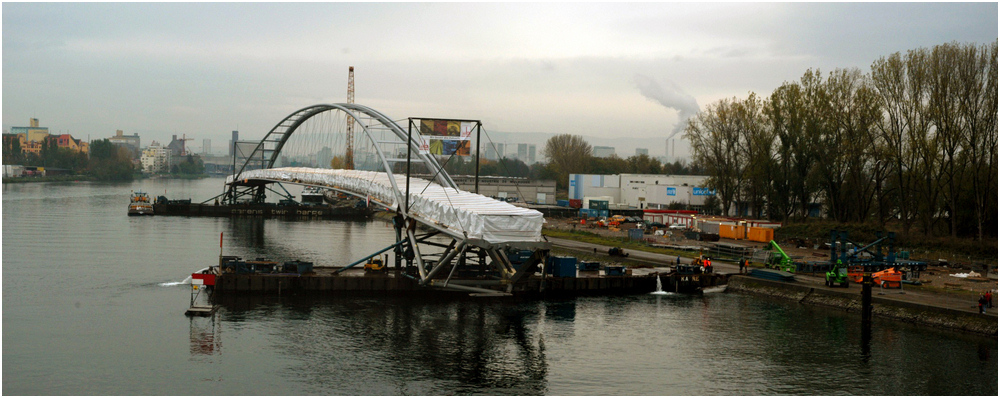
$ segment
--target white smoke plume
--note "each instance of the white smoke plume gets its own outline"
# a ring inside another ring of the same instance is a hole
[[[665,88],[652,78],[642,75],[636,74],[634,79],[636,86],[643,96],[664,106],[678,111],[679,120],[672,131],[667,140],[672,138],[683,130],[688,119],[699,112],[699,107],[694,97],[686,93],[674,82],[667,80]]]

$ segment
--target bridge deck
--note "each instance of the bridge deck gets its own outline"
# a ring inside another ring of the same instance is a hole
[[[542,242],[541,230],[544,219],[542,214],[535,210],[520,207],[481,195],[442,186],[436,183],[418,178],[410,178],[410,215],[421,222],[437,227],[454,236],[469,239],[479,239],[494,244],[520,242]],[[237,184],[255,181],[268,181],[327,187],[362,197],[367,197],[390,209],[396,209],[402,206],[397,200],[396,187],[405,194],[406,176],[394,175],[395,188],[387,173],[370,171],[288,167],[256,170],[242,172]],[[226,183],[232,184],[235,176],[229,176]]]

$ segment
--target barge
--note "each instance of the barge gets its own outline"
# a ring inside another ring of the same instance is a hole
[[[280,203],[242,204],[219,204],[193,203],[189,200],[169,200],[162,196],[152,205],[153,214],[160,216],[198,216],[221,217],[243,217],[248,216],[270,218],[309,218],[332,219],[369,219],[375,212],[365,206],[341,206],[326,204],[302,204],[291,202]]]
[[[406,268],[385,267],[375,272],[361,268],[315,266],[311,263],[296,260],[283,263],[263,259],[247,260],[225,256],[221,267],[213,266],[206,271],[193,274],[193,279],[203,280],[202,284],[213,289],[213,297],[250,295],[384,295],[432,294],[437,295],[468,295],[468,293],[443,290],[421,286],[416,278],[406,273]],[[557,266],[550,267],[545,274],[537,272],[512,287],[508,294],[497,290],[497,295],[527,297],[644,294],[656,291],[659,285],[670,292],[699,293],[705,288],[727,284],[728,276],[721,274],[684,274],[673,271],[634,275],[624,267],[609,265],[595,271],[589,263],[582,263],[588,268],[581,267],[579,272],[568,273]],[[484,274],[477,277],[452,278],[452,283],[487,287],[498,285],[501,281]]]

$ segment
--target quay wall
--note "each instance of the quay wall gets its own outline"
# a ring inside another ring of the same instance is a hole
[[[997,317],[923,304],[893,300],[872,295],[873,316],[915,324],[994,336],[998,336],[998,326]],[[727,291],[734,291],[759,296],[794,301],[802,304],[828,307],[842,309],[848,312],[861,314],[861,295],[855,292],[818,289],[807,286],[760,279],[737,275],[729,277]]]

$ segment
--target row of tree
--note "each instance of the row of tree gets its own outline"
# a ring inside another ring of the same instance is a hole
[[[567,189],[568,174],[669,174],[686,175],[702,173],[700,168],[688,166],[685,162],[663,163],[646,155],[638,155],[626,158],[621,158],[614,155],[606,158],[592,156],[592,146],[580,136],[564,134],[552,137],[547,141],[543,154],[549,161],[529,165],[518,159],[505,157],[498,160],[481,160],[479,166],[479,175],[486,176],[521,177],[542,180],[555,180],[559,189]],[[475,159],[471,157],[452,156],[440,160],[446,171],[451,175],[476,175]],[[422,169],[414,172],[426,172]]]
[[[133,179],[134,168],[129,151],[117,146],[106,140],[93,141],[90,145],[90,154],[59,147],[54,139],[45,140],[42,144],[39,153],[22,152],[18,139],[5,140],[3,151],[3,163],[8,164],[43,167],[49,169],[60,169],[69,170],[74,174],[88,175],[98,180],[113,181],[129,181]]]
[[[996,236],[997,208],[997,42],[982,46],[951,43],[894,54],[874,62],[868,75],[855,68],[834,70],[825,77],[817,70],[808,70],[798,82],[786,82],[765,99],[751,92],[746,99],[725,99],[712,104],[688,121],[684,136],[691,142],[696,163],[703,166],[710,178],[707,184],[717,191],[726,213],[733,208],[741,214],[781,220],[804,218],[820,203],[828,218],[842,222],[873,222],[882,227],[889,222],[898,222],[905,234],[915,227],[925,235]]]

